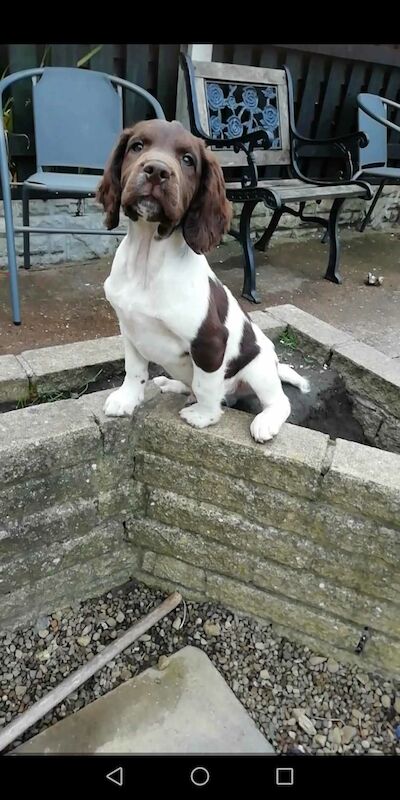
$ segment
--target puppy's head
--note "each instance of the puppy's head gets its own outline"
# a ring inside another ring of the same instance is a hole
[[[130,219],[135,220],[141,217],[151,222],[159,223],[159,235],[167,235],[180,224],[188,245],[197,253],[207,252],[219,243],[224,233],[228,230],[231,218],[231,206],[226,197],[222,171],[214,155],[206,149],[202,140],[193,136],[178,122],[153,120],[139,123],[131,128],[124,130],[109,159],[97,192],[97,198],[106,211],[106,225],[109,230],[119,225],[120,206]]]

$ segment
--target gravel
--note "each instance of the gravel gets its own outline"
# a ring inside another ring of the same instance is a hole
[[[279,635],[271,625],[263,624],[210,603],[187,603],[186,609],[179,607],[76,691],[25,734],[21,742],[86,705],[150,666],[167,669],[169,655],[188,644],[204,650],[262,732],[278,752],[374,754],[400,754],[400,683],[381,676],[366,674],[361,667],[341,664],[333,657],[328,658]],[[162,600],[165,594],[131,582],[118,590],[39,619],[34,626],[0,634],[0,727],[4,727],[81,665],[90,659]]]

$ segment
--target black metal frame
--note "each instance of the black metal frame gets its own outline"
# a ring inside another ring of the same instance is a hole
[[[180,58],[186,85],[190,125],[192,133],[203,139],[207,145],[219,148],[233,148],[236,153],[241,150],[246,153],[248,164],[243,169],[241,179],[242,187],[235,189],[227,188],[227,198],[232,201],[243,204],[238,231],[231,228],[229,234],[241,242],[245,258],[244,281],[242,296],[252,302],[259,303],[261,299],[256,288],[256,272],[254,254],[254,249],[265,251],[279,223],[281,217],[285,212],[298,217],[303,221],[316,223],[325,228],[323,241],[329,238],[329,255],[325,278],[335,283],[342,282],[339,270],[339,259],[340,249],[338,223],[339,214],[346,197],[334,198],[328,219],[313,215],[304,216],[305,201],[299,201],[299,209],[294,209],[284,204],[279,195],[272,187],[258,186],[258,173],[253,152],[254,147],[260,143],[267,148],[271,148],[272,138],[267,131],[262,130],[236,138],[212,139],[204,130],[201,123],[196,92],[194,69],[190,57],[182,53]],[[364,133],[358,131],[338,137],[317,140],[302,136],[297,130],[295,123],[292,79],[288,68],[284,67],[287,80],[290,150],[291,163],[287,165],[288,177],[294,177],[311,186],[338,186],[338,182],[318,180],[305,176],[301,171],[298,161],[298,144],[305,145],[332,147],[338,150],[338,155],[344,160],[343,179],[339,180],[340,185],[358,185],[365,191],[367,200],[372,198],[371,188],[366,182],[353,179],[354,171],[351,153],[345,143],[352,143],[364,148],[368,143],[368,139]],[[262,235],[253,246],[250,234],[250,221],[255,206],[262,201],[273,211],[272,219]]]

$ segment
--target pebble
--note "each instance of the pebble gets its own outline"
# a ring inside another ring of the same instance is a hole
[[[394,707],[396,713],[400,715],[400,695],[398,695],[395,700]]]
[[[342,742],[342,733],[340,728],[336,726],[330,729],[328,736],[329,741],[333,743],[333,744],[340,745]]]
[[[49,630],[47,629],[42,629],[38,631],[38,634],[40,638],[45,639],[49,634]]]
[[[207,636],[211,637],[218,636],[220,635],[221,631],[220,625],[217,623],[213,623],[210,621],[206,621],[203,626],[203,629]]]
[[[327,736],[323,734],[318,734],[314,737],[315,739],[315,743],[321,748],[325,748],[325,747],[327,740]]]
[[[259,676],[261,680],[269,680],[270,678],[270,674],[268,670],[266,669],[264,669],[260,671]]]
[[[361,744],[364,750],[369,750],[370,748],[370,742],[367,740],[362,740]]]
[[[177,616],[172,624],[172,626],[175,630],[179,630],[181,627],[182,621],[180,617],[178,615],[178,618]]]
[[[354,726],[344,726],[341,732],[342,743],[345,744],[349,744],[357,734],[357,730]]]
[[[330,658],[329,658],[326,665],[327,667],[328,672],[332,674],[336,673],[340,669],[339,665],[334,659]]]
[[[91,641],[91,637],[89,636],[81,636],[77,638],[77,643],[83,648],[87,648]]]
[[[116,619],[117,623],[121,624],[125,619],[125,614],[120,611],[119,611],[116,616]]]
[[[170,660],[167,656],[163,655],[158,659],[158,663],[157,665],[159,670],[161,671],[167,668],[170,662]]]
[[[383,694],[381,698],[381,703],[384,708],[388,710],[391,705],[391,699],[387,694]]]
[[[327,657],[313,656],[309,659],[309,664],[312,666],[318,666],[323,663],[327,661]]]

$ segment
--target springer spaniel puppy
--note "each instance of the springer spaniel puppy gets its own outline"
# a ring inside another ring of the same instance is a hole
[[[96,196],[105,209],[107,229],[113,229],[118,226],[121,205],[129,220],[127,234],[116,251],[111,272],[104,285],[106,297],[116,311],[125,347],[125,378],[122,386],[108,396],[104,409],[106,416],[130,415],[143,402],[149,361],[159,364],[171,377],[153,378],[162,391],[194,395],[195,402],[182,408],[179,415],[193,427],[203,428],[217,423],[223,412],[222,403],[244,385],[257,395],[263,409],[251,422],[250,431],[256,442],[265,442],[275,436],[291,413],[290,402],[282,390],[281,379],[307,392],[309,383],[288,366],[279,363],[272,343],[248,317],[231,293],[214,275],[204,255],[219,243],[230,222],[231,207],[226,198],[222,171],[214,155],[206,149],[202,140],[193,136],[178,122],[150,120],[123,131],[106,167]]]

